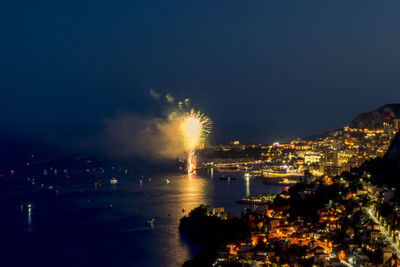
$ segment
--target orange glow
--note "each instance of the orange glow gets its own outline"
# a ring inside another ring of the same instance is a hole
[[[346,260],[346,256],[344,251],[340,251],[338,254],[338,259],[341,260],[345,261]]]

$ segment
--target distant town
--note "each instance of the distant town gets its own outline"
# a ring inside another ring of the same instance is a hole
[[[200,206],[181,220],[181,228],[194,237],[200,234],[206,236],[207,231],[214,234],[202,242],[206,247],[199,256],[187,262],[186,266],[212,265],[217,266],[400,266],[400,198],[398,180],[400,176],[399,166],[400,160],[400,119],[387,115],[382,116],[381,123],[369,128],[352,127],[348,126],[319,136],[294,140],[286,144],[275,143],[270,145],[242,144],[238,141],[234,141],[227,145],[216,146],[203,153],[204,159],[203,167],[211,167],[220,172],[243,172],[246,179],[274,179],[281,182],[294,177],[293,185],[277,195],[246,196],[240,202],[250,208],[240,217],[233,216],[222,207]]]
[[[226,145],[221,145],[210,148],[207,152],[203,166],[212,166],[219,171],[242,171],[251,173],[253,175],[268,177],[291,177],[302,176],[308,172],[317,177],[325,175],[331,177],[359,166],[366,160],[381,157],[385,154],[391,141],[400,128],[400,119],[392,119],[388,116],[385,122],[379,127],[375,129],[364,129],[352,128],[347,126],[342,129],[331,131],[322,136],[317,136],[306,139],[298,139],[286,144],[281,144],[277,142],[270,145],[254,144],[242,144],[238,141],[233,141]]]

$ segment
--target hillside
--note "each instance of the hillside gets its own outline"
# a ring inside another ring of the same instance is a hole
[[[364,113],[361,113],[354,118],[350,125],[351,128],[358,128],[362,129],[366,128],[371,129],[375,129],[381,127],[384,121],[388,119],[400,119],[400,104],[387,104],[372,111]]]

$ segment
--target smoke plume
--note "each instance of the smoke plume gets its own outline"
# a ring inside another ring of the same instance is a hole
[[[183,139],[182,133],[180,127],[183,118],[175,113],[170,113],[167,117],[161,118],[147,118],[135,115],[124,114],[114,118],[109,118],[105,120],[105,131],[102,137],[102,141],[108,151],[114,156],[126,159],[133,158],[141,158],[154,160],[173,159],[179,156],[185,155]]]
[[[151,96],[156,99],[159,99],[161,95],[162,94],[157,93],[154,89],[150,89],[149,92],[150,96]]]
[[[166,97],[166,101],[170,104],[172,104],[174,102],[174,98],[171,94],[167,93],[165,97]]]

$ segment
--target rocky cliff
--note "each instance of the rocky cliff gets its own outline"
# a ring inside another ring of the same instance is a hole
[[[385,120],[392,119],[400,119],[400,104],[387,104],[376,109],[370,112],[365,113],[361,113],[354,118],[350,125],[351,128],[358,128],[365,129],[363,128],[373,129],[380,128]]]

